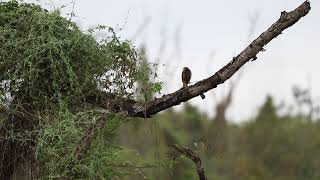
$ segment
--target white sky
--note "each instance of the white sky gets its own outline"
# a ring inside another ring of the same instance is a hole
[[[77,16],[75,20],[84,29],[99,24],[113,26],[121,37],[131,40],[143,23],[147,24],[142,32],[137,35],[133,44],[138,47],[142,44],[147,45],[147,52],[151,61],[156,62],[160,55],[160,63],[164,64],[159,72],[160,80],[164,81],[166,86],[163,92],[164,94],[172,92],[181,87],[180,73],[183,67],[187,66],[192,70],[193,74],[191,81],[196,81],[211,75],[227,63],[256,37],[264,31],[279,18],[281,10],[291,11],[303,2],[303,0],[200,0],[196,1],[185,0],[76,0],[74,10]],[[253,116],[255,111],[264,100],[267,93],[275,96],[278,103],[281,101],[292,102],[291,92],[292,86],[296,84],[304,87],[311,86],[314,98],[320,97],[320,85],[319,81],[320,73],[319,45],[320,37],[320,0],[310,0],[312,8],[309,14],[292,27],[288,29],[281,35],[266,46],[266,51],[259,54],[257,60],[246,65],[235,92],[233,104],[228,114],[229,120],[236,121]],[[214,99],[213,93],[207,93],[206,101],[196,97],[190,101],[200,106],[211,114],[214,103],[227,91],[227,85],[217,87]],[[70,4],[71,0],[58,0],[46,1],[40,1],[50,7]],[[248,34],[250,26],[249,18],[258,17],[253,36],[248,40]],[[70,13],[71,4],[63,10]],[[210,58],[211,52],[216,52],[214,58]]]

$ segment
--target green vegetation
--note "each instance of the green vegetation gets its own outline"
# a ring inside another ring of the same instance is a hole
[[[114,114],[86,101],[86,97],[109,95],[116,98],[134,99],[140,101],[147,101],[153,98],[155,93],[161,90],[161,83],[155,81],[155,66],[150,66],[147,62],[144,49],[137,51],[128,41],[120,39],[111,27],[99,26],[86,32],[82,31],[75,23],[61,16],[58,10],[50,12],[34,4],[27,4],[11,1],[0,3],[0,165],[0,179],[109,179],[115,177],[126,179],[196,179],[197,175],[191,160],[179,156],[171,147],[172,144],[187,145],[201,156],[208,178],[223,180],[231,179],[248,180],[258,179],[293,180],[304,179],[313,180],[320,179],[318,168],[320,164],[320,123],[314,116],[316,110],[308,93],[295,88],[294,95],[297,101],[298,115],[289,112],[280,116],[272,98],[268,97],[257,113],[256,117],[241,124],[224,123],[220,124],[187,102],[181,111],[168,110],[149,120],[141,119],[130,119],[119,114]],[[98,129],[87,153],[81,158],[75,158],[75,151],[88,129],[98,123],[99,119],[108,116],[105,126]],[[94,38],[93,33],[100,30],[109,32],[109,37],[100,41]],[[300,111],[302,106],[310,108],[309,112]]]
[[[141,68],[143,63],[138,52],[131,46],[130,42],[118,38],[112,28],[104,26],[99,26],[86,32],[81,31],[75,23],[61,16],[58,10],[49,12],[37,5],[20,3],[16,1],[9,1],[0,3],[0,88],[1,118],[0,124],[1,130],[1,168],[0,179],[4,179],[18,171],[22,174],[31,171],[32,178],[63,178],[71,176],[85,178],[91,178],[117,176],[125,173],[112,167],[111,164],[117,164],[120,158],[119,153],[124,151],[113,145],[114,130],[126,120],[116,114],[109,118],[106,127],[100,130],[85,158],[75,162],[73,153],[86,129],[96,122],[99,117],[109,113],[95,105],[86,102],[85,98],[93,95],[98,97],[102,94],[109,93],[116,97],[132,99],[137,95],[135,85],[151,69]],[[98,42],[92,35],[96,30],[107,30],[111,36]],[[152,88],[153,92],[160,90],[159,83],[154,83],[157,89],[153,88],[153,83],[150,82],[147,91]]]

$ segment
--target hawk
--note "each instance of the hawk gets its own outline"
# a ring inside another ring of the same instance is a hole
[[[184,89],[186,87],[187,87],[190,82],[191,77],[192,75],[191,71],[188,67],[184,67],[182,73],[181,78],[182,76],[182,81]],[[205,96],[206,95],[202,94],[200,95],[203,100],[205,97]]]
[[[191,71],[188,67],[184,67],[182,73],[182,77],[183,87],[187,87],[190,81],[192,75]]]

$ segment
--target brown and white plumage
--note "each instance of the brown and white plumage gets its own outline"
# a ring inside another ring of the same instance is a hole
[[[184,67],[182,73],[182,77],[183,87],[187,87],[190,81],[192,75],[191,71],[188,67]]]

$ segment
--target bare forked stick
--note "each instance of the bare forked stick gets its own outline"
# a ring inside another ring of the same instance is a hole
[[[207,179],[204,172],[204,167],[203,169],[200,157],[195,154],[191,149],[184,147],[180,147],[176,145],[172,145],[177,151],[193,161],[196,167],[196,170],[200,180],[207,180]]]

